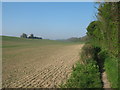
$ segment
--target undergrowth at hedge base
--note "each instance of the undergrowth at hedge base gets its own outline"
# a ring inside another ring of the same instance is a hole
[[[86,64],[83,64],[77,63],[75,68],[73,68],[73,71],[70,78],[67,80],[66,84],[59,86],[62,88],[101,88],[102,86],[100,78],[100,74],[98,68],[98,66],[97,66],[95,61],[91,59],[90,59],[86,61],[89,61],[89,63],[85,65]]]

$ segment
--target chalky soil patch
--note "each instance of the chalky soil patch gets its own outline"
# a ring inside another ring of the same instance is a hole
[[[106,71],[102,72],[102,76],[103,86],[103,88],[109,89],[108,88],[110,89],[111,87],[110,86],[110,82],[108,81],[106,72],[104,72]]]

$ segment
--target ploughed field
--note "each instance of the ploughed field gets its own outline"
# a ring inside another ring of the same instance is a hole
[[[20,88],[18,87],[27,88],[47,88],[45,87],[51,88],[60,87],[58,86],[62,83],[65,83],[66,79],[70,76],[72,69],[73,65],[79,60],[79,55],[81,47],[82,49],[83,44],[78,43],[64,42],[48,40],[38,40],[24,39],[20,38],[3,36],[2,57],[2,87],[5,88]]]

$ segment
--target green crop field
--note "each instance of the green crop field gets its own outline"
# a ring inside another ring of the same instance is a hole
[[[5,48],[12,48],[13,46],[13,48],[17,47],[21,48],[19,47],[27,47],[25,46],[29,47],[30,45],[30,47],[35,46],[40,46],[53,45],[61,45],[72,44],[76,44],[72,42],[67,42],[58,41],[56,40],[57,41],[53,40],[42,39],[44,40],[36,39],[28,39],[16,37],[2,36],[3,43],[2,41],[3,45],[2,47]]]

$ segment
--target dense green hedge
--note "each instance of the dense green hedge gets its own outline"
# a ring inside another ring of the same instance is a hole
[[[104,3],[100,3],[98,10],[97,19],[96,21],[91,22],[87,28],[87,34],[91,39],[91,43],[94,45],[101,47],[103,49],[105,49],[110,53],[115,56],[118,56],[118,33],[119,19],[118,21],[119,13],[118,15],[119,7],[118,9],[119,4],[114,2],[109,2]]]
[[[98,55],[99,59],[98,58],[99,62],[102,62],[107,74],[108,78],[109,82],[110,81],[112,89],[113,88],[119,87],[118,86],[118,57],[119,57],[118,50],[118,29],[119,29],[118,27],[120,22],[119,21],[119,14],[120,8],[117,8],[120,6],[120,2],[108,2],[104,3],[100,3],[98,10],[97,19],[96,21],[91,22],[87,28],[87,34],[90,38],[90,44],[94,45],[92,46],[96,46],[100,47],[101,50]]]

